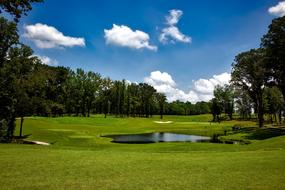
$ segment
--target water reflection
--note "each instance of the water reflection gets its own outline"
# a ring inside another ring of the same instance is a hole
[[[155,132],[157,133],[138,134],[118,135],[107,135],[103,137],[108,137],[113,139],[112,142],[121,143],[148,143],[167,142],[210,142],[212,137],[194,135],[180,134],[171,133]]]

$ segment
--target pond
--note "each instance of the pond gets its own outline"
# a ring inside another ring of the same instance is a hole
[[[157,133],[137,134],[117,135],[106,135],[101,137],[105,137],[112,138],[112,142],[119,143],[148,143],[167,142],[210,142],[212,138],[211,137],[194,135],[180,134],[161,132],[155,132]]]

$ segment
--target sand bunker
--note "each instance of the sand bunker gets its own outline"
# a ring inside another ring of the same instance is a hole
[[[25,144],[31,144],[42,145],[46,146],[50,145],[50,143],[39,141],[24,141]]]
[[[164,124],[169,124],[174,122],[172,121],[154,121],[155,123]]]

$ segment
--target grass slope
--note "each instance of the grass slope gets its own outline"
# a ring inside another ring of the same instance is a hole
[[[165,116],[165,121],[175,121],[170,124],[160,124],[154,123],[159,117],[149,119],[139,118],[117,118],[111,117],[106,119],[99,115],[88,118],[65,117],[59,118],[46,118],[34,117],[26,119],[24,125],[24,134],[31,134],[28,139],[54,143],[50,146],[10,144],[0,144],[0,189],[141,189],[285,189],[285,158],[285,141],[284,130],[271,128],[261,129],[256,128],[256,124],[251,122],[231,121],[218,124],[209,122],[211,115],[185,117],[181,116]],[[229,131],[235,123],[243,126],[241,133],[232,133],[222,138],[247,140],[252,143],[248,145],[237,145],[202,143],[166,143],[144,144],[120,144],[110,143],[110,139],[99,136],[103,134],[111,134],[142,133],[160,131],[206,135],[217,133],[223,134],[225,129]]]

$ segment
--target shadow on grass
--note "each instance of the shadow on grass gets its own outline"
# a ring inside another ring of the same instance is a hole
[[[253,140],[263,140],[284,135],[285,135],[285,129],[283,128],[275,128],[271,127],[265,128],[247,127],[249,128],[242,128],[239,132],[243,133],[247,133],[246,139]]]
[[[32,135],[33,134],[28,134],[26,135],[18,136],[14,136],[14,139],[25,139]]]

